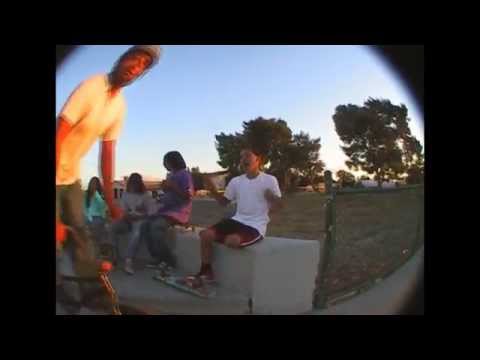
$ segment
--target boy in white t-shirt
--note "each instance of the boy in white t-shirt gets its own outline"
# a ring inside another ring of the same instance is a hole
[[[56,234],[57,256],[57,290],[63,294],[61,271],[63,254],[72,255],[75,275],[81,277],[98,277],[99,269],[108,269],[109,262],[102,262],[98,259],[94,245],[86,227],[83,210],[84,195],[80,183],[80,167],[81,161],[98,139],[101,139],[100,152],[100,160],[105,200],[113,219],[118,219],[123,215],[113,202],[113,182],[115,166],[115,151],[116,143],[123,125],[126,108],[125,100],[122,93],[123,88],[140,78],[160,60],[161,48],[157,45],[134,45],[123,54],[108,74],[95,75],[85,80],[72,92],[58,115],[56,134]],[[96,286],[95,283],[82,283],[83,288]],[[70,231],[67,235],[67,226]]]
[[[282,206],[281,194],[277,179],[273,176],[260,171],[264,158],[254,150],[247,148],[241,151],[240,163],[245,173],[232,179],[227,186],[224,195],[219,194],[212,180],[206,176],[205,181],[207,188],[220,205],[227,206],[231,201],[235,201],[237,205],[236,214],[230,219],[226,219],[200,232],[201,248],[201,269],[195,276],[206,282],[216,281],[211,265],[212,243],[216,241],[229,247],[238,249],[254,244],[263,239],[265,235],[269,219],[269,212],[277,209]]]

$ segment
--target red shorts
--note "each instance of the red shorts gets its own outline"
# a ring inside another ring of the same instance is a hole
[[[223,244],[225,241],[226,236],[233,234],[239,235],[241,239],[240,247],[245,247],[253,244],[263,239],[263,237],[258,230],[252,227],[239,222],[232,219],[225,219],[214,225],[208,228],[216,233],[215,240],[216,241]]]

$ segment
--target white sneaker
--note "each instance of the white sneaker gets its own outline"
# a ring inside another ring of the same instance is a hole
[[[132,275],[135,273],[133,267],[132,260],[130,259],[126,259],[125,262],[124,270],[127,274]]]
[[[167,264],[168,263],[162,262],[158,265],[158,269],[165,271],[167,273],[172,273],[174,270],[174,268]]]

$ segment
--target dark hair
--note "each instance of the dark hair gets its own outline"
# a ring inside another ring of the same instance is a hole
[[[126,188],[126,192],[133,193],[138,193],[142,194],[146,192],[146,188],[142,177],[139,173],[132,173],[129,177],[127,181]]]
[[[252,147],[248,146],[246,146],[242,148],[241,151],[249,151],[253,153],[256,156],[260,158],[260,163],[261,165],[265,162],[266,158],[265,154],[260,150],[257,148]]]
[[[177,151],[171,151],[167,153],[166,153],[163,160],[165,165],[166,161],[172,167],[171,171],[172,170],[176,171],[184,169],[186,169],[186,164],[181,154]]]
[[[102,186],[99,178],[97,177],[92,177],[89,182],[87,190],[87,195],[85,200],[86,202],[86,207],[89,208],[91,199],[94,195],[93,190],[93,185],[96,184],[96,191],[104,198]]]

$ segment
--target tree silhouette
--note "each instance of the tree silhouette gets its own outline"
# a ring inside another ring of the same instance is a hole
[[[259,117],[253,120],[243,122],[243,129],[242,133],[229,134],[221,133],[215,136],[217,151],[220,159],[217,164],[230,171],[230,178],[239,174],[240,150],[244,147],[251,147],[263,155],[265,159],[265,170],[277,177],[280,185],[284,190],[293,187],[292,179],[295,178],[299,180],[302,176],[307,177],[313,182],[314,178],[323,171],[324,164],[319,158],[320,138],[312,139],[308,134],[303,132],[293,135],[286,121],[280,119]]]
[[[423,157],[421,144],[411,133],[409,126],[408,109],[403,103],[399,106],[392,104],[390,100],[369,98],[362,107],[350,104],[337,106],[333,118],[336,131],[343,143],[342,149],[349,159],[346,163],[349,169],[362,170],[370,174],[374,174],[374,178],[380,187],[384,179],[397,179],[411,167],[416,165]]]

